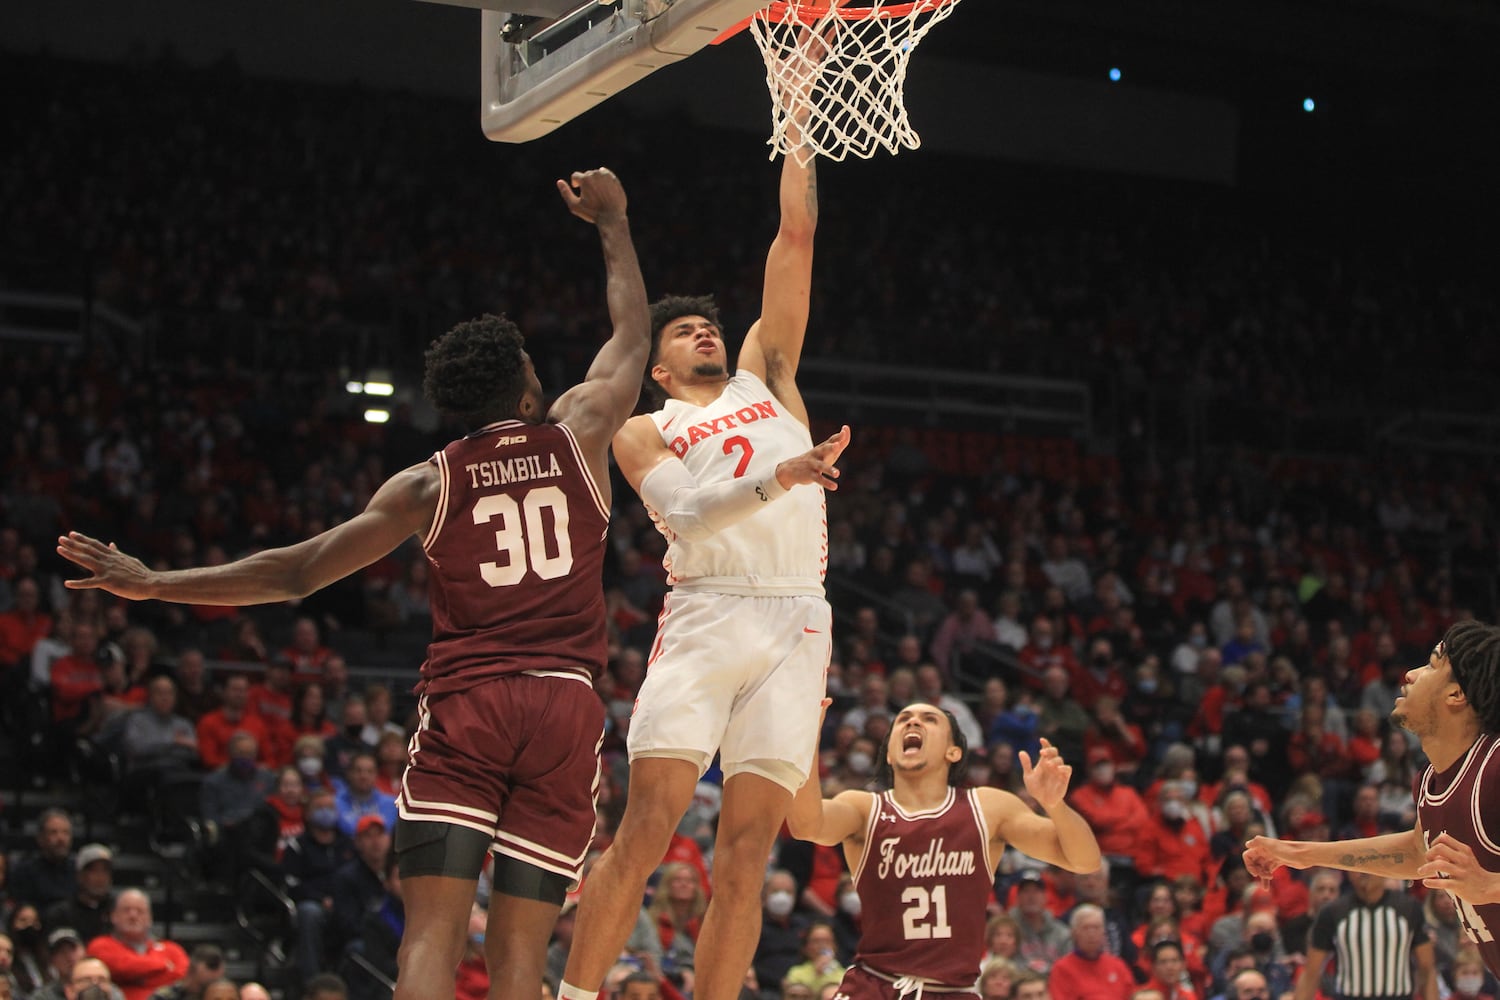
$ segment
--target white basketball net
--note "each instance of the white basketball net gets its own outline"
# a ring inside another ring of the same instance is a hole
[[[887,0],[852,0],[871,5],[857,8],[830,6],[828,1],[792,0],[763,9],[751,19],[751,29],[764,58],[773,107],[772,158],[778,153],[794,156],[805,166],[816,154],[837,161],[851,155],[869,159],[882,147],[893,154],[920,146],[920,138],[909,122],[904,103],[904,84],[911,53],[930,29],[949,15],[960,0],[920,0],[898,4]]]

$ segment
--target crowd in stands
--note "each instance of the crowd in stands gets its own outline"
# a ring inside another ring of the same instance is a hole
[[[951,711],[968,746],[964,781],[1025,793],[1016,754],[1049,739],[1076,769],[1070,801],[1095,827],[1108,867],[1077,877],[1008,852],[995,883],[983,1000],[1066,1000],[1081,977],[1114,976],[1123,999],[1141,984],[1169,1000],[1282,996],[1292,987],[1314,913],[1345,890],[1339,872],[1281,873],[1267,887],[1251,883],[1239,856],[1256,832],[1325,840],[1410,828],[1421,747],[1387,721],[1395,690],[1453,620],[1496,616],[1500,469],[1493,459],[1380,454],[1327,458],[1156,450],[1091,464],[1067,441],[1048,460],[1035,442],[977,434],[961,471],[935,460],[928,429],[895,428],[862,450],[858,426],[830,517],[829,583],[838,623],[820,775],[826,792],[871,785],[894,710],[919,698]],[[203,875],[231,889],[252,870],[270,876],[296,904],[294,962],[313,996],[351,953],[390,973],[403,921],[391,836],[426,612],[426,563],[415,544],[298,605],[251,609],[134,604],[64,587],[52,540],[77,527],[163,567],[212,563],[308,536],[358,511],[385,476],[431,452],[455,428],[421,429],[407,412],[375,427],[351,411],[333,374],[99,350],[77,354],[0,342],[0,655],[9,735],[39,735],[28,763],[61,781],[118,782],[122,810],[195,787]],[[56,79],[53,102],[23,107],[0,169],[6,261],[29,258],[11,282],[59,264],[41,237],[89,250],[94,294],[169,328],[208,330],[237,315],[310,335],[343,320],[440,323],[506,302],[558,374],[590,350],[599,310],[572,308],[584,232],[569,234],[559,206],[494,193],[538,189],[574,164],[472,152],[470,112],[407,97],[359,102],[216,74],[131,64],[109,78]],[[818,290],[810,352],[1055,374],[1094,379],[1128,354],[1135,382],[1296,407],[1375,384],[1461,334],[1470,371],[1495,349],[1492,302],[1462,279],[1430,287],[1420,270],[1388,284],[1383,267],[1353,254],[1332,269],[1270,254],[1244,231],[1118,235],[1079,227],[994,233],[977,221],[915,238],[896,208],[845,200],[829,185],[827,217],[874,227]],[[75,845],[66,811],[44,816],[33,848],[0,863],[0,987],[14,997],[144,1000],[160,988],[221,1000],[221,959],[153,938],[149,897],[113,883],[108,845]],[[829,1000],[859,938],[860,905],[839,851],[784,839],[766,872],[762,938],[745,988],[747,997]],[[758,224],[770,183],[737,183],[744,169],[693,169],[694,198],[727,220],[713,255],[666,208],[683,197],[642,133],[619,151],[653,273],[684,289],[719,288],[728,315],[750,311],[748,267],[764,252]],[[661,541],[630,489],[616,484],[608,575],[612,659],[597,688],[610,710],[596,852],[605,849],[624,805],[624,737],[665,586]],[[695,941],[710,889],[718,775],[710,770],[675,837],[609,988],[625,1000],[692,997]],[[1438,892],[1423,900],[1446,990],[1473,978],[1452,900]],[[415,639],[399,680],[348,655],[357,635]],[[460,972],[460,997],[485,995],[484,959],[475,945]],[[571,906],[557,925],[547,967],[554,988],[572,936]],[[879,247],[924,245],[915,280],[878,279],[908,264]],[[157,108],[145,129],[119,126],[137,101]],[[878,336],[877,316],[901,323],[902,337]],[[1377,361],[1361,347],[1378,337],[1391,354]],[[483,885],[472,930],[483,933]]]

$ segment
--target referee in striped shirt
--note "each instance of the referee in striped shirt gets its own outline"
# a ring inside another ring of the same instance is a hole
[[[1325,905],[1319,912],[1309,934],[1305,965],[1295,987],[1295,1000],[1313,1000],[1329,953],[1336,958],[1332,995],[1337,1000],[1438,1000],[1434,946],[1426,931],[1421,905],[1408,894],[1387,888],[1387,877],[1351,872],[1353,892]]]

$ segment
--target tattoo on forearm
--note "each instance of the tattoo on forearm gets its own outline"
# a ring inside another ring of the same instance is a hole
[[[817,219],[818,213],[817,190],[817,179],[814,165],[810,163],[808,167],[808,181],[806,195],[806,209],[809,215],[813,220]]]
[[[1399,850],[1388,852],[1376,852],[1361,854],[1346,853],[1339,858],[1341,865],[1352,866],[1364,866],[1379,862],[1388,862],[1392,864],[1399,865],[1404,863],[1405,852]]]

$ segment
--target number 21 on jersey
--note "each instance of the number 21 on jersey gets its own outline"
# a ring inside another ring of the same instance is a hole
[[[905,940],[947,939],[952,937],[952,929],[948,922],[946,903],[946,888],[943,884],[930,887],[910,886],[903,890],[901,900],[906,907],[903,913],[903,931]]]

